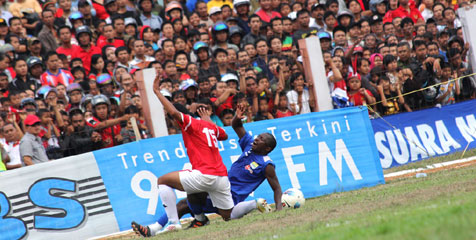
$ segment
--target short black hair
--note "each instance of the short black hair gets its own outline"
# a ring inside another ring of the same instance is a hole
[[[265,139],[266,145],[271,149],[265,154],[268,154],[273,151],[277,144],[277,142],[275,138],[272,134],[268,133],[261,133],[266,136]]]
[[[228,53],[225,49],[221,48],[217,48],[213,53],[213,57],[216,58],[218,54],[219,53],[221,52],[227,55],[225,56],[228,56]]]

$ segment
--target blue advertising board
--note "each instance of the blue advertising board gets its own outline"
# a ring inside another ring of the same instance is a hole
[[[267,131],[276,137],[277,146],[269,156],[276,165],[276,172],[283,190],[293,187],[301,189],[306,198],[342,191],[346,191],[385,183],[377,151],[373,132],[366,108],[355,107],[317,113],[313,113],[278,119],[245,124],[245,129],[254,136]],[[120,230],[129,229],[131,220],[136,220],[143,224],[149,224],[157,220],[160,215],[164,213],[156,185],[156,179],[162,175],[172,171],[191,168],[182,139],[181,134],[145,140],[93,152]],[[227,168],[241,155],[237,136],[231,127],[225,127],[229,139],[219,142],[220,153]],[[262,197],[273,203],[273,193],[269,185],[265,182],[250,197]],[[178,198],[185,197],[185,193],[177,192]]]
[[[427,109],[415,112],[403,113],[395,115],[384,117],[385,121],[381,119],[376,119],[372,120],[372,124],[375,134],[375,139],[381,162],[383,168],[389,168],[428,158],[428,157],[444,155],[457,151],[463,151],[467,146],[469,150],[476,147],[476,121],[475,117],[476,111],[476,100],[472,100],[438,108]]]

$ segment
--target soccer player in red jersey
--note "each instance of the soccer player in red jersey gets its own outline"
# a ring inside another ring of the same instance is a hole
[[[169,220],[169,222],[160,230],[159,234],[170,231],[181,229],[176,206],[176,197],[173,189],[184,191],[190,194],[202,192],[208,192],[214,206],[218,208],[218,212],[222,216],[224,220],[229,220],[232,209],[234,205],[230,191],[230,184],[227,175],[227,170],[219,153],[218,144],[218,140],[226,140],[228,137],[223,128],[217,126],[210,121],[201,120],[193,118],[189,115],[179,112],[169,100],[160,93],[159,82],[157,79],[154,83],[154,92],[164,107],[166,112],[171,115],[174,120],[178,122],[182,130],[183,140],[192,166],[192,170],[177,171],[168,173],[158,178],[159,194]]]

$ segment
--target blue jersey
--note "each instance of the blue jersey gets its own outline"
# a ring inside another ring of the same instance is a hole
[[[268,156],[259,155],[251,151],[253,139],[250,134],[246,133],[239,141],[240,146],[243,152],[236,162],[234,162],[228,172],[228,176],[231,186],[231,193],[236,204],[245,200],[251,192],[252,192],[266,179],[265,174],[265,170],[269,163],[274,166],[274,164]]]

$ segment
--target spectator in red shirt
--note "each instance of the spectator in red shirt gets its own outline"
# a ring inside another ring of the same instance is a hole
[[[407,17],[412,19],[414,23],[424,23],[424,20],[420,12],[416,7],[414,2],[409,3],[409,0],[399,0],[399,7],[396,9],[392,11],[387,12],[387,13],[384,18],[384,22],[392,22],[393,18],[398,17],[403,18]]]
[[[73,58],[80,58],[83,62],[84,69],[85,69],[87,74],[89,74],[91,67],[91,61],[92,55],[97,54],[102,54],[101,49],[95,46],[91,43],[92,33],[88,26],[82,26],[77,29],[76,28],[76,33],[78,41],[80,48],[73,52],[72,57]]]
[[[55,51],[59,54],[63,54],[67,56],[68,62],[70,62],[72,58],[72,55],[74,51],[78,51],[80,47],[79,46],[75,44],[71,44],[72,34],[71,28],[67,25],[63,25],[57,29],[57,35],[58,35],[61,42],[61,46]]]
[[[110,24],[106,24],[103,29],[103,35],[100,36],[97,41],[97,47],[101,49],[105,46],[108,45],[114,46],[116,48],[123,46],[125,46],[124,40],[123,39],[115,38],[115,34],[114,27]]]
[[[263,21],[267,23],[269,23],[271,19],[277,17],[281,18],[281,14],[275,11],[273,11],[272,7],[271,0],[259,0],[259,2],[261,9],[255,13],[260,17],[260,19]]]

